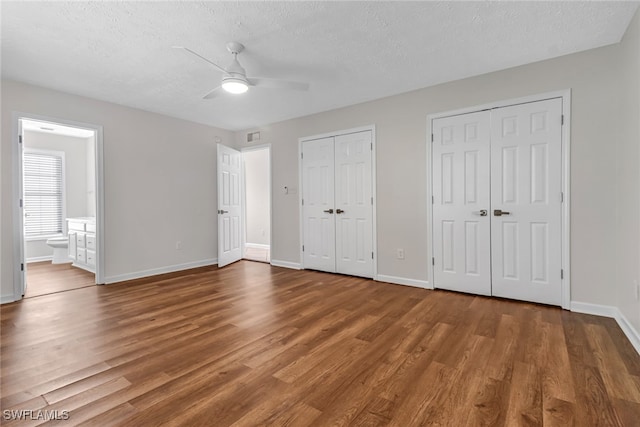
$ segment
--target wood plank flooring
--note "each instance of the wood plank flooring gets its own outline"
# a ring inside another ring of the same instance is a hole
[[[95,286],[95,275],[89,272],[71,265],[71,263],[59,264],[53,264],[49,261],[44,261],[27,264],[27,273],[26,277],[27,285],[25,298],[76,289],[88,286]]]
[[[638,426],[640,417],[640,358],[613,319],[577,314],[546,306],[439,291],[431,291],[317,272],[289,270],[255,262],[242,261],[221,269],[211,267],[108,286],[95,286],[23,300],[1,307],[1,399],[3,425],[183,426],[403,426]],[[8,420],[7,411],[33,410],[22,422]],[[46,422],[41,418],[54,414],[68,414],[69,420]]]

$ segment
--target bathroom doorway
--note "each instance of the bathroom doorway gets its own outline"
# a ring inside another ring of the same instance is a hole
[[[245,209],[244,216],[245,220],[244,253],[243,258],[249,260],[270,263],[271,259],[271,172],[270,149],[269,145],[254,147],[242,149],[243,163],[244,167]]]
[[[95,285],[99,281],[101,246],[100,222],[101,202],[100,180],[101,170],[101,127],[22,115],[17,118],[18,141],[17,166],[18,174],[18,223],[16,232],[20,272],[17,276],[16,293],[24,297],[32,297]]]

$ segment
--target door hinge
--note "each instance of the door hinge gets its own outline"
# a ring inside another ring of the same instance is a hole
[[[303,159],[303,154],[301,151],[301,159]]]
[[[434,135],[432,132],[431,137],[431,141],[433,144],[434,140]]]
[[[24,263],[21,263],[21,271],[24,271]]]
[[[22,207],[23,209],[23,199],[20,199],[19,205],[21,209]]]
[[[562,280],[564,277],[564,271],[565,270],[561,269],[561,274],[560,275]]]
[[[370,146],[372,152],[373,150],[373,144],[371,141]]]
[[[434,196],[432,196],[432,204],[436,203],[435,202]]]
[[[564,194],[565,193],[561,192],[561,203],[564,203]]]
[[[305,248],[303,244],[302,246],[302,250],[304,253]]]
[[[22,143],[23,142],[23,138],[22,135],[19,135],[19,143]]]
[[[372,252],[371,255],[372,255],[372,259],[374,259],[374,252]]]
[[[564,125],[564,115],[561,115],[561,125]]]
[[[432,265],[435,265],[435,259],[436,258],[432,257]]]

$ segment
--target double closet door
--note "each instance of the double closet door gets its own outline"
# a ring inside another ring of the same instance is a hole
[[[372,131],[352,133],[301,142],[303,248],[303,267],[305,268],[371,278],[373,274],[373,221],[372,166]]]
[[[557,305],[561,305],[562,285],[562,168],[561,132],[562,122],[562,100],[558,98],[436,119],[432,121],[433,220],[434,286],[438,288]]]

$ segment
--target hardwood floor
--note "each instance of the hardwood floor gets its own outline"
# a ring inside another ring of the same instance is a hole
[[[49,261],[44,261],[27,264],[27,273],[26,278],[27,286],[25,296],[26,298],[86,287],[87,286],[95,286],[95,275],[89,272],[76,267],[72,267],[71,263],[61,264],[53,264]]]
[[[69,419],[59,425],[190,426],[324,426],[328,425],[409,426],[429,425],[564,426],[637,426],[640,413],[640,358],[613,319],[577,314],[546,306],[438,291],[431,291],[317,272],[290,270],[244,260],[219,270],[213,267],[106,286],[94,286],[25,300],[1,307],[1,400],[3,425],[37,425],[44,420],[9,421],[5,410],[36,410],[68,411]]]

